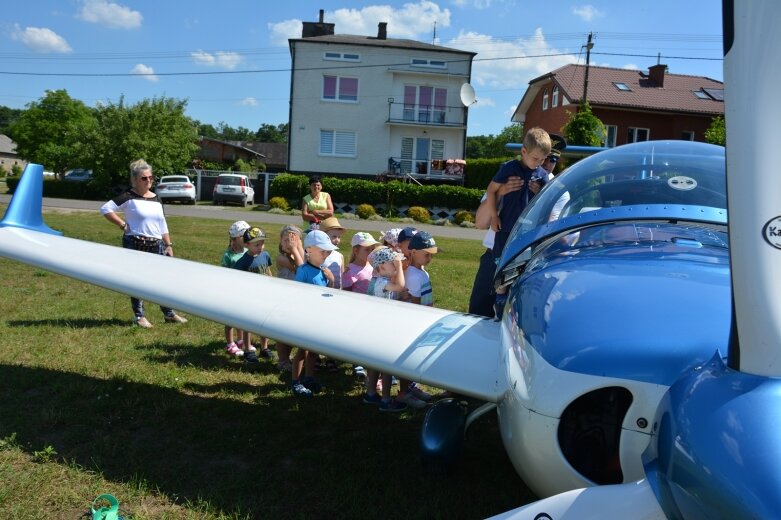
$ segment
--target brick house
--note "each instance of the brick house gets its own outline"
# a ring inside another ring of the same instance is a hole
[[[705,141],[704,134],[715,116],[724,116],[723,83],[706,77],[667,73],[667,65],[660,64],[648,68],[648,73],[636,70],[589,66],[587,96],[593,112],[606,126],[605,145],[610,147],[636,141],[671,139]],[[558,134],[570,116],[568,112],[575,113],[583,97],[586,66],[569,64],[532,80],[512,117],[513,122],[523,123],[525,128],[538,126]]]
[[[240,142],[232,141],[224,141],[203,136],[201,136],[198,143],[200,147],[198,154],[198,158],[203,160],[222,163],[232,163],[239,159],[248,162],[254,159],[261,163],[265,157],[263,154],[244,145]]]
[[[23,169],[27,166],[27,162],[20,157],[18,155],[16,151],[16,143],[7,136],[0,133],[0,167],[7,174],[11,172],[13,166],[18,166]]]

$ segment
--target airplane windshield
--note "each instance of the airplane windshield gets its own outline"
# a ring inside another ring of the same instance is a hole
[[[622,206],[656,204],[699,206],[727,209],[724,147],[686,141],[648,141],[617,147],[581,160],[551,181],[532,201],[514,227],[509,241],[548,222],[591,211]],[[604,220],[611,220],[607,213]]]

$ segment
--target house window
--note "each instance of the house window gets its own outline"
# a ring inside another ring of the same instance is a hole
[[[326,52],[325,51],[324,56],[324,60],[349,61],[356,62],[360,61],[360,54],[352,53]]]
[[[712,99],[707,93],[701,90],[696,90],[698,91],[693,91],[693,94],[699,99],[709,100]]]
[[[695,139],[695,132],[693,131],[683,131],[681,137],[682,140],[690,141],[694,141]]]
[[[438,139],[405,137],[401,139],[401,162],[400,169],[402,173],[409,173],[425,175],[430,174],[431,162],[444,160],[444,140]]]
[[[631,88],[626,84],[622,82],[613,82],[613,84],[618,90],[623,91],[631,91]]]
[[[406,85],[404,91],[404,100],[403,119],[407,121],[415,121],[423,123],[443,124],[446,122],[447,96],[447,89],[428,86],[422,86]]]
[[[603,145],[607,147],[615,147],[616,145],[617,129],[617,125],[605,125],[606,130],[605,139]]]
[[[559,90],[558,86],[554,86],[553,90],[552,91],[552,107],[554,108],[558,106],[559,102]]]
[[[329,76],[327,75],[323,77],[323,87],[322,98],[323,100],[347,102],[357,102],[358,98],[358,79],[338,76]]]
[[[628,130],[627,139],[627,143],[631,143],[638,142],[648,141],[650,136],[650,130],[646,128],[633,128],[629,127]]]
[[[342,157],[356,157],[357,153],[356,141],[357,143],[356,132],[330,129],[321,129],[320,134],[319,155]]]
[[[410,62],[411,66],[415,67],[436,68],[443,69],[447,68],[447,62],[443,60],[436,60],[417,58],[412,58]]]
[[[548,89],[546,88],[543,93],[542,104],[542,109],[543,111],[548,109],[549,102],[549,98]]]

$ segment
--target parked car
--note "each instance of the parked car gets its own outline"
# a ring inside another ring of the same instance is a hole
[[[195,204],[196,200],[196,189],[190,178],[184,175],[170,175],[162,177],[156,187],[156,193],[163,203],[174,201],[184,202],[190,204]]]
[[[213,204],[223,204],[227,202],[239,203],[243,206],[254,203],[254,189],[251,181],[248,176],[241,174],[221,174],[218,177],[214,187],[213,196]]]
[[[63,175],[62,180],[70,182],[86,182],[90,181],[93,177],[93,173],[91,169],[76,168],[68,171]]]

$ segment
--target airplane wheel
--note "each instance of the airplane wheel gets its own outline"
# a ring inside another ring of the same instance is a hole
[[[448,472],[455,469],[460,459],[463,444],[465,429],[466,408],[458,400],[450,398],[438,401],[428,410],[423,422],[421,432],[421,455],[424,468],[433,472]]]

